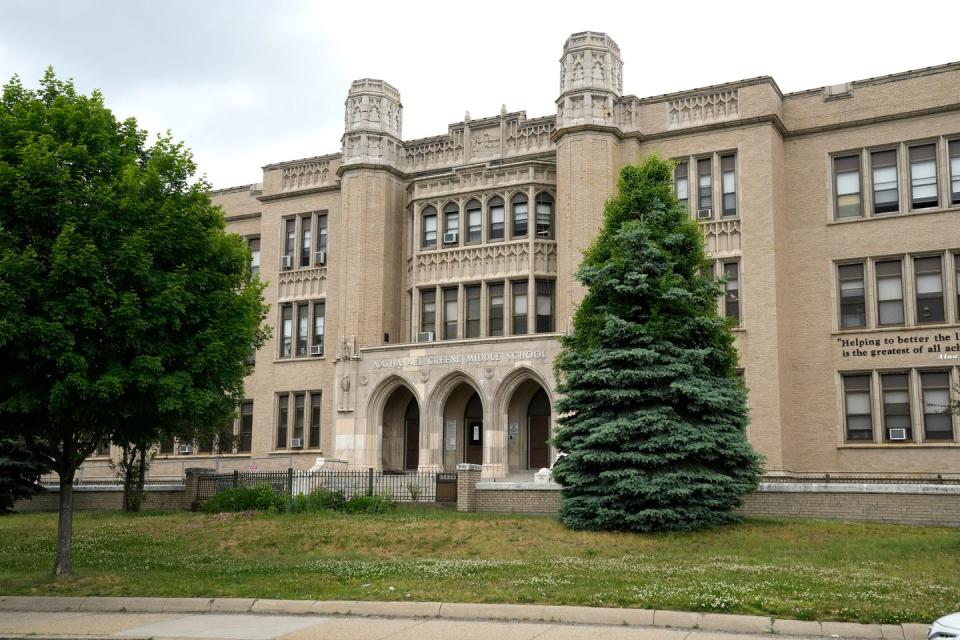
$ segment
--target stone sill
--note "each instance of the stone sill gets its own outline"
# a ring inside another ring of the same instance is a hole
[[[498,490],[515,491],[519,490],[530,491],[558,491],[562,489],[561,485],[552,482],[548,483],[523,482],[503,481],[499,482],[495,481],[481,481],[476,484],[476,490]]]
[[[323,355],[321,356],[303,356],[284,358],[276,358],[271,361],[275,364],[282,363],[297,362],[320,361],[325,361],[327,356]]]
[[[896,332],[953,329],[960,327],[960,323],[956,322],[947,322],[945,323],[938,323],[918,324],[887,326],[880,326],[873,328],[866,327],[846,329],[839,329],[832,332],[830,336],[841,337],[855,336],[859,334],[867,334]]]
[[[758,492],[767,493],[852,493],[893,494],[960,495],[960,485],[893,483],[820,482],[804,482],[770,483],[761,482],[758,488]]]
[[[949,206],[933,208],[914,210],[902,212],[892,212],[884,214],[875,214],[863,217],[844,219],[833,219],[827,223],[828,226],[837,225],[842,225],[880,220],[886,220],[931,214],[957,212],[960,211],[960,205],[949,205]]]
[[[891,449],[905,450],[910,449],[935,449],[942,448],[946,449],[955,448],[960,448],[960,443],[949,441],[931,441],[920,443],[874,443],[852,444],[844,444],[837,447],[839,449],[853,450],[862,449],[866,450]]]

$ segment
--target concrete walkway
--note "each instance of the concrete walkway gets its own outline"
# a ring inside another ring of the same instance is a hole
[[[324,601],[186,598],[81,598],[0,596],[0,638],[110,638],[116,640],[159,638],[243,640],[401,640],[487,640],[627,640],[770,640],[773,634],[813,638],[861,638],[873,640],[926,640],[926,624],[874,625],[772,619],[768,617],[628,609],[532,605],[496,605],[455,603]]]

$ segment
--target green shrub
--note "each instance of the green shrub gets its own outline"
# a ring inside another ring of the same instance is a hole
[[[394,509],[395,504],[383,496],[374,495],[372,496],[356,496],[345,502],[345,508],[346,512],[352,514],[358,514],[362,513],[369,514],[382,514]]]
[[[285,511],[287,499],[285,495],[276,491],[269,485],[262,484],[249,487],[239,487],[226,490],[212,497],[204,503],[203,510],[208,513],[252,511],[272,512],[276,513]]]
[[[310,511],[321,511],[325,510],[340,511],[344,511],[346,507],[346,500],[342,491],[334,491],[318,488],[311,492],[307,497]]]

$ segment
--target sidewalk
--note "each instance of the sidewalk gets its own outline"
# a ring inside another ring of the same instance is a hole
[[[487,640],[627,640],[770,640],[773,634],[800,637],[862,638],[873,640],[926,640],[926,624],[874,625],[772,619],[768,617],[647,610],[534,605],[506,605],[417,602],[381,602],[182,598],[81,598],[0,596],[0,638],[108,638],[119,640],[162,638],[245,640],[413,640]]]

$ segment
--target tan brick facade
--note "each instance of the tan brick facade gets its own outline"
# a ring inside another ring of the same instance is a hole
[[[259,241],[260,276],[266,283],[273,337],[259,352],[246,389],[253,408],[252,451],[198,462],[223,469],[311,467],[317,458],[388,470],[451,470],[464,461],[482,465],[484,479],[530,473],[557,455],[544,440],[555,424],[552,360],[583,290],[572,277],[584,249],[593,239],[620,168],[651,154],[687,161],[690,215],[702,208],[699,167],[709,167],[710,212],[700,214],[708,250],[718,262],[737,265],[740,325],[735,331],[751,409],[750,441],[765,457],[768,473],[960,473],[960,428],[955,417],[951,439],[925,438],[921,372],[944,369],[958,382],[958,363],[928,352],[875,356],[850,355],[841,340],[950,336],[949,346],[960,344],[960,315],[954,259],[960,249],[960,206],[952,202],[951,181],[960,168],[949,156],[951,141],[960,140],[960,63],[783,95],[773,79],[764,77],[647,98],[625,95],[619,47],[605,34],[586,32],[572,35],[563,48],[557,114],[530,119],[521,111],[452,123],[444,135],[404,142],[400,93],[383,80],[355,80],[347,95],[341,152],[265,166],[262,183],[216,191],[230,230]],[[931,252],[941,255],[944,321],[920,325],[915,321],[913,256]],[[875,261],[892,255],[902,261],[905,326],[877,327]],[[881,371],[909,370],[911,439],[890,441],[885,430]],[[897,148],[899,212],[881,216],[867,212],[872,199],[871,150]],[[837,265],[853,260],[865,263],[866,327],[840,327]],[[853,371],[869,372],[872,431],[867,440],[848,440],[842,374]],[[911,145],[920,142],[935,142],[938,206],[915,210],[911,204]],[[862,218],[838,220],[834,156],[859,153]],[[323,354],[313,354],[314,310],[306,318],[308,349],[298,355],[299,304],[325,303]],[[199,457],[174,454],[156,460],[153,473],[173,476]],[[310,440],[312,397],[319,397],[319,441]],[[283,307],[290,303],[290,355],[284,355]],[[280,431],[281,402],[287,402],[286,433]],[[327,230],[322,263],[319,242],[321,221]],[[310,217],[311,239],[304,240],[304,216]],[[723,174],[731,156],[735,169],[729,181]],[[305,393],[301,424],[297,392]],[[481,505],[505,498],[480,495]]]

